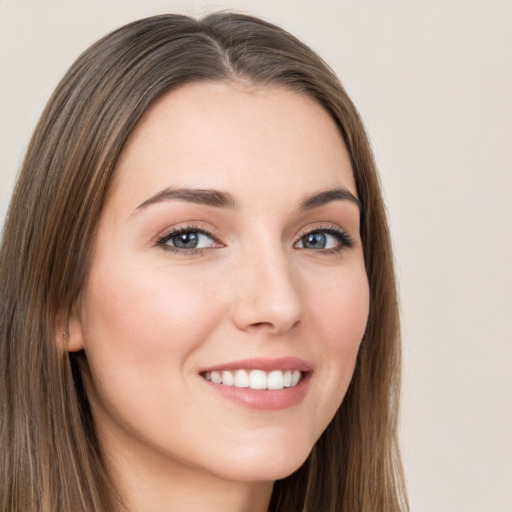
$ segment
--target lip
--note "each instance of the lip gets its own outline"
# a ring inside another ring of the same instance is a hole
[[[232,402],[243,407],[263,411],[277,411],[289,408],[301,402],[309,389],[313,368],[311,364],[303,360],[293,357],[286,357],[282,358],[256,358],[233,361],[204,368],[200,370],[200,377],[204,384],[208,386],[211,391]],[[240,388],[213,383],[201,376],[206,372],[245,369],[249,370],[258,369],[268,372],[275,370],[298,370],[302,372],[303,376],[297,385],[279,390],[256,390],[249,388]]]
[[[311,372],[313,368],[311,364],[301,359],[294,357],[266,358],[257,357],[259,358],[254,358],[232,361],[208,367],[202,368],[199,373],[227,370],[249,369],[250,370],[259,369],[268,372],[275,370],[298,370],[302,372]]]

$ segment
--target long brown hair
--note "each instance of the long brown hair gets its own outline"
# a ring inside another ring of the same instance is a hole
[[[314,98],[331,114],[344,138],[350,156],[361,205],[361,234],[371,294],[370,316],[352,381],[343,403],[303,466],[290,476],[275,483],[270,511],[375,512],[399,512],[408,510],[397,441],[400,355],[398,310],[389,234],[377,175],[366,133],[356,110],[334,73],[315,53],[284,30],[258,19],[233,13],[217,13],[198,20],[179,15],[163,15],[132,22],[100,40],[78,58],[54,92],[36,128],[15,189],[5,225],[0,260],[0,509],[15,512],[83,512],[116,510],[118,500],[103,463],[81,376],[80,354],[70,354],[58,346],[57,318],[76,308],[89,266],[99,216],[123,145],[145,111],[162,94],[179,85],[202,80],[284,86]]]

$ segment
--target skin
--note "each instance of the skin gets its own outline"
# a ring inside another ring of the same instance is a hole
[[[306,96],[278,87],[257,87],[211,83],[189,84],[162,96],[144,115],[123,150],[100,222],[80,314],[70,319],[69,350],[85,350],[90,372],[86,385],[98,433],[109,467],[130,511],[266,511],[274,481],[293,473],[303,462],[340,405],[349,384],[368,315],[369,290],[359,235],[359,206],[353,201],[339,198],[305,211],[298,208],[306,196],[332,189],[344,189],[357,196],[347,150],[334,123],[321,106]],[[273,358],[294,356],[307,361],[312,367],[307,391],[301,402],[277,411],[251,409],[223,397],[199,374],[203,368],[236,360],[258,357]],[[175,198],[146,202],[168,188],[213,189],[231,194],[237,206],[217,207]],[[174,252],[157,241],[174,229],[192,226],[213,234],[201,238],[202,249]],[[305,234],[327,228],[345,231],[353,243],[346,247],[328,232],[326,249],[304,245]]]

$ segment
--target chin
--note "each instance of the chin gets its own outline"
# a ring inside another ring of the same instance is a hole
[[[247,482],[255,482],[276,481],[287,477],[296,471],[303,465],[310,453],[312,449],[299,449],[293,446],[291,450],[263,450],[258,453],[237,457],[237,460],[230,464],[230,468],[225,473],[223,477],[232,480]]]

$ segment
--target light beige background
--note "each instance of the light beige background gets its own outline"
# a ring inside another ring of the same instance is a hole
[[[79,52],[107,32],[138,17],[169,11],[199,14],[220,8],[232,8],[260,15],[291,30],[318,51],[338,73],[366,121],[383,178],[394,234],[402,300],[405,355],[402,443],[413,512],[512,512],[512,298],[512,2],[504,0],[456,1],[327,0],[175,1],[78,1],[0,0],[0,216],[4,216],[18,166],[34,124],[52,89]]]

